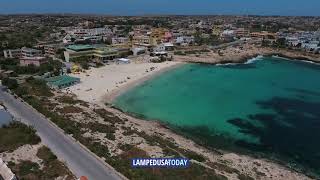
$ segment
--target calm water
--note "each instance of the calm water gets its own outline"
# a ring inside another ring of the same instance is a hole
[[[2,125],[6,125],[10,123],[11,120],[12,122],[12,117],[9,113],[2,109],[0,109],[0,128]]]
[[[124,111],[135,114],[146,119],[158,120],[167,124],[184,134],[208,146],[216,147],[234,151],[249,152],[266,155],[271,158],[283,160],[293,166],[320,174],[320,65],[297,61],[286,60],[274,57],[261,57],[256,61],[246,64],[217,66],[211,65],[188,64],[154,78],[131,90],[116,99],[113,104]]]

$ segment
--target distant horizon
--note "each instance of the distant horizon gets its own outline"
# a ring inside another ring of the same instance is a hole
[[[297,0],[270,0],[266,1],[256,0],[227,0],[223,1],[219,0],[149,0],[83,0],[72,1],[58,0],[53,1],[45,0],[11,0],[6,2],[0,2],[0,14],[4,15],[35,14],[92,14],[97,15],[120,16],[170,15],[236,15],[279,16],[309,16],[320,17],[320,12],[317,7],[320,7],[320,0],[309,0],[305,1]]]
[[[18,15],[16,16],[22,15],[20,16],[27,15],[25,16],[32,15],[58,15],[65,16],[70,15],[70,16],[74,15],[75,16],[79,15],[84,16],[101,16],[120,17],[142,17],[146,16],[150,17],[154,16],[157,17],[176,16],[245,16],[243,17],[247,16],[274,17],[320,17],[320,15],[275,15],[277,14],[271,15],[273,14],[268,15],[250,14],[147,14],[127,15],[108,14],[100,13],[71,13],[67,12],[63,13],[64,12],[58,13],[39,13],[33,12],[35,13],[0,13],[0,16],[13,16]]]

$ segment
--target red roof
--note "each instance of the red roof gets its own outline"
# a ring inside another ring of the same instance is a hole
[[[87,180],[89,179],[85,176],[81,176],[79,180]]]

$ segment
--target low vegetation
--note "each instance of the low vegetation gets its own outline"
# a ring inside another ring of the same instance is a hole
[[[80,108],[75,106],[66,106],[61,109],[59,109],[59,112],[63,114],[67,114],[78,113],[80,113],[84,111]]]
[[[43,146],[38,150],[37,155],[42,161],[41,165],[35,162],[23,160],[16,163],[9,160],[8,165],[20,180],[38,180],[42,179],[44,180],[51,179],[55,179],[59,177],[63,177],[67,180],[75,179],[72,174],[64,164],[58,160],[56,156],[55,156],[47,147]],[[21,123],[17,122],[13,122],[8,125],[0,128],[0,153],[4,153],[13,151],[17,149],[22,146],[29,144],[30,145],[36,145],[40,143],[41,139],[36,135],[36,131],[32,128]]]
[[[174,179],[178,178],[187,179],[210,179],[223,180],[228,179],[224,176],[219,174],[213,169],[200,165],[202,163],[206,163],[206,159],[202,156],[194,152],[179,148],[174,142],[169,139],[165,139],[160,135],[149,135],[142,131],[141,132],[133,128],[126,127],[125,124],[126,119],[122,119],[110,112],[104,109],[93,109],[93,111],[96,115],[101,117],[107,124],[103,124],[98,122],[89,122],[85,123],[81,122],[73,121],[67,113],[74,113],[80,111],[75,111],[74,107],[82,104],[82,102],[68,96],[60,96],[52,97],[53,93],[47,87],[39,88],[46,85],[29,78],[24,85],[28,88],[24,88],[26,93],[20,95],[23,99],[61,128],[68,134],[72,135],[74,138],[85,146],[91,151],[111,165],[120,172],[130,179]],[[186,157],[200,163],[191,163],[191,167],[184,169],[135,169],[130,166],[131,158],[136,157],[148,157],[148,153],[141,149],[134,145],[127,144],[118,146],[123,152],[118,155],[112,155],[107,145],[99,141],[92,137],[86,137],[82,136],[87,132],[96,133],[104,133],[106,134],[105,138],[112,141],[116,139],[115,132],[121,127],[124,131],[124,135],[137,135],[143,138],[149,145],[161,147],[165,157]],[[55,156],[51,156],[45,149],[39,149],[38,156],[44,159],[44,165],[52,167],[53,168],[47,169],[52,176],[50,171],[56,166],[48,164],[55,162]],[[69,107],[67,109],[63,108],[63,113],[59,112],[59,108],[51,101],[53,99],[63,104],[63,107]],[[33,168],[27,168],[32,174],[37,176],[37,168],[28,163],[27,166]]]
[[[37,155],[41,160],[42,158],[44,168],[42,170],[46,172],[47,173],[38,174],[39,179],[54,179],[58,177],[67,177],[64,179],[72,179],[74,178],[72,174],[66,167],[63,163],[58,160],[56,156],[52,153],[50,149],[44,146],[38,150]]]
[[[241,175],[238,175],[239,180],[253,180],[255,179],[249,176],[244,174],[239,174]]]
[[[3,85],[8,87],[10,89],[16,89],[18,87],[18,83],[16,79],[14,79],[6,77],[7,78],[3,78],[2,81],[2,83]]]
[[[107,111],[108,110],[102,109],[94,109],[94,112],[101,116],[104,120],[104,121],[108,122],[112,124],[118,123],[119,124],[123,124],[125,120],[126,121],[127,120],[123,119],[122,119],[116,116],[112,113]]]
[[[107,135],[105,136],[107,139],[114,140],[115,140],[115,136],[114,134],[117,129],[114,125],[109,125],[97,123],[93,123],[91,122],[87,124],[82,124],[83,129],[84,128],[87,128],[94,132],[104,133]]]
[[[114,161],[108,162],[113,166],[121,172],[127,177],[130,177],[130,179],[153,179],[157,180],[168,179],[184,179],[189,180],[187,179],[197,180],[197,179],[201,180],[205,179],[220,180],[226,180],[228,179],[224,176],[217,174],[214,170],[206,168],[197,164],[193,163],[187,168],[170,169],[162,168],[147,169],[141,168],[132,168],[130,164],[132,158],[141,157],[148,157],[146,152],[136,147],[132,146],[132,147],[117,157],[113,157],[118,161]]]
[[[36,131],[32,128],[18,122],[12,122],[7,126],[3,126],[0,130],[0,153],[7,151],[12,151],[23,145],[27,144],[31,144],[32,145],[37,144],[41,141],[39,137],[36,135]]]
[[[14,59],[8,60],[4,59],[0,59],[0,65],[1,69],[8,71],[10,70],[13,71],[13,76],[21,75],[26,74],[36,74],[40,75],[48,72],[52,72],[53,74],[58,75],[60,70],[62,66],[62,63],[58,61],[53,61],[55,60],[48,59],[48,62],[43,64],[38,67],[37,67],[33,65],[24,66],[20,66],[20,62],[19,59]]]
[[[29,97],[32,96],[41,97],[41,96],[45,97],[49,97],[53,96],[53,93],[52,93],[44,80],[36,79],[35,79],[32,77],[29,78],[25,80],[27,81],[23,83],[18,86],[19,87],[13,88],[8,87],[19,96],[23,98]]]
[[[37,156],[43,161],[42,165],[42,169],[39,164],[34,162],[28,161],[22,161],[18,163],[17,164],[12,162],[7,164],[8,165],[16,175],[19,179],[28,180],[43,180],[56,179],[60,177],[64,178],[66,180],[73,180],[74,178],[73,174],[69,171],[65,165],[57,159],[57,158],[47,147],[43,146],[38,151]]]
[[[84,103],[82,102],[84,101],[76,100],[74,97],[65,95],[63,96],[59,96],[61,97],[57,98],[58,101],[65,104],[75,105],[80,103]]]

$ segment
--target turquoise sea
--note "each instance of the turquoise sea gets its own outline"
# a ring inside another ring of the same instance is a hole
[[[153,78],[121,95],[114,101],[114,105],[124,111],[148,120],[157,120],[168,125],[172,128],[206,146],[228,150],[265,156],[287,163],[291,166],[309,173],[320,174],[320,65],[275,57],[258,57],[244,64],[213,65],[195,64],[187,64]]]

